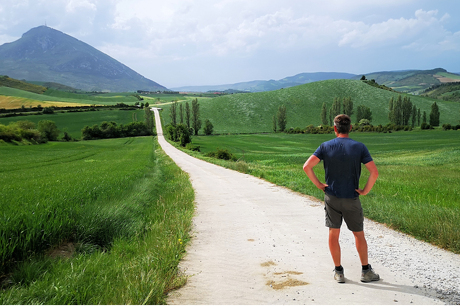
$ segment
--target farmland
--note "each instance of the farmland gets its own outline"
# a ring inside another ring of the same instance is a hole
[[[63,143],[51,143],[33,146],[2,146],[0,152],[1,163],[0,168],[0,203],[2,210],[1,234],[2,286],[9,285],[0,295],[1,304],[121,304],[162,303],[165,291],[180,283],[176,267],[184,249],[181,241],[187,241],[193,205],[193,192],[187,177],[159,149],[155,140],[149,137]],[[52,254],[59,253],[61,247],[70,245],[73,252],[64,252],[67,257],[72,256],[70,261],[54,261]],[[175,194],[179,188],[182,194]]]
[[[118,139],[70,142],[51,142],[39,145],[16,145],[0,143],[0,183],[2,272],[0,278],[3,289],[0,300],[4,304],[93,304],[164,303],[164,294],[185,281],[177,273],[177,264],[184,251],[193,212],[193,190],[188,179],[159,148],[154,137],[139,137]],[[198,97],[202,120],[210,119],[214,126],[214,136],[193,136],[193,144],[201,147],[201,153],[186,151],[209,161],[259,177],[302,193],[321,199],[323,194],[309,182],[302,170],[303,163],[321,142],[333,138],[332,134],[321,135],[272,133],[272,118],[281,104],[287,107],[288,127],[304,127],[310,124],[319,125],[322,102],[330,106],[335,97],[351,97],[355,107],[362,104],[372,108],[374,125],[388,123],[388,100],[400,94],[369,86],[360,81],[334,80],[313,83],[271,92],[229,95],[215,98],[168,94],[145,95],[143,101],[161,105],[163,123],[170,122],[169,103],[177,99],[181,104]],[[354,133],[351,137],[367,145],[379,169],[380,177],[371,193],[362,200],[366,217],[460,254],[459,235],[456,227],[460,220],[459,183],[458,179],[460,152],[459,131],[421,130],[417,128],[411,132],[381,133]],[[29,121],[52,120],[62,132],[66,131],[77,140],[81,138],[81,129],[107,120],[121,124],[144,120],[143,110],[114,110],[106,110],[47,114],[0,118],[0,125],[24,119]],[[113,105],[122,101],[132,104],[138,100],[129,93],[96,95],[48,91],[46,96],[1,87],[0,95],[8,93],[43,104],[47,101],[77,103]],[[458,124],[460,104],[412,96],[411,100],[418,108],[429,113],[432,102],[437,101],[441,114],[441,123]],[[203,155],[218,148],[227,149],[236,155],[238,162],[221,161]],[[52,255],[70,245],[73,252],[66,253],[67,260],[56,260]],[[324,177],[324,170],[319,165],[314,169],[319,177]],[[366,179],[365,169],[362,180]]]
[[[380,175],[376,185],[370,194],[363,198],[363,206],[366,217],[385,224],[396,229],[460,254],[460,234],[457,229],[460,219],[460,183],[458,179],[460,168],[460,140],[458,131],[428,131],[400,132],[387,134],[367,133],[354,133],[350,137],[367,145],[377,165]],[[240,135],[202,136],[193,138],[193,144],[200,146],[202,153],[188,152],[209,161],[262,178],[293,190],[322,199],[324,194],[309,181],[302,169],[303,164],[322,142],[333,138],[333,134],[317,135],[257,134],[259,135]],[[218,148],[229,150],[238,158],[238,162],[225,161],[204,157],[205,154]],[[324,169],[320,165],[314,169],[319,178],[324,178]],[[366,179],[367,171],[363,170],[362,183]]]

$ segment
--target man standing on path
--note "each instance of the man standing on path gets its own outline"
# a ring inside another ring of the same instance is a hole
[[[380,279],[368,263],[368,248],[363,229],[364,218],[359,195],[365,195],[369,193],[378,178],[378,170],[366,146],[348,137],[352,127],[350,116],[341,114],[334,118],[334,130],[337,138],[323,143],[318,148],[304,164],[303,169],[315,186],[325,192],[326,225],[329,229],[329,247],[335,267],[334,279],[340,283],[345,283],[344,270],[341,264],[341,250],[339,242],[340,228],[344,219],[349,230],[353,232],[357,249],[362,266],[361,282],[376,281]],[[323,159],[326,183],[321,183],[312,169]],[[370,175],[364,189],[359,189],[359,182],[361,171],[361,162],[368,169]]]

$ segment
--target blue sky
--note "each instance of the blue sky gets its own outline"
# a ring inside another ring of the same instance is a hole
[[[343,72],[362,74],[379,71],[444,68],[451,72],[460,72],[460,0],[419,1],[411,0],[350,0],[346,1],[328,0],[166,0],[1,0],[0,5],[0,44],[14,41],[31,28],[45,24],[83,41],[104,52],[148,78],[169,88],[190,85],[214,85],[256,80],[278,79],[304,72]]]

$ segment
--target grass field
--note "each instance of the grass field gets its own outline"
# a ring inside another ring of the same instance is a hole
[[[148,137],[108,140],[88,141],[73,143],[51,143],[33,146],[2,146],[0,153],[0,205],[2,212],[0,226],[0,249],[2,262],[0,277],[2,286],[7,285],[0,293],[0,304],[164,304],[165,293],[185,281],[178,274],[177,265],[184,251],[193,212],[193,190],[187,176],[160,150],[154,138]],[[55,259],[51,256],[70,243],[74,249],[69,259]]]
[[[380,176],[372,192],[361,200],[367,217],[414,236],[460,254],[460,233],[457,228],[460,223],[460,181],[457,176],[460,171],[460,139],[458,131],[435,131],[400,132],[387,134],[367,133],[353,133],[351,137],[367,145],[379,169]],[[303,164],[322,142],[333,138],[333,134],[321,135],[258,134],[253,135],[201,136],[193,138],[193,144],[201,146],[202,154],[192,153],[202,158],[268,180],[278,185],[285,186],[293,190],[322,199],[324,194],[310,182],[302,169]],[[201,155],[217,149],[227,149],[236,155],[240,162],[229,162],[207,158]],[[319,178],[324,178],[324,171],[320,165],[314,169]],[[367,177],[367,171],[363,169],[362,188]]]
[[[209,119],[214,126],[214,131],[219,134],[238,133],[249,133],[272,132],[272,118],[276,113],[280,105],[285,105],[287,110],[287,128],[304,128],[311,124],[317,126],[321,124],[321,107],[325,101],[329,109],[335,97],[351,97],[353,102],[355,111],[358,105],[365,105],[371,109],[373,117],[372,125],[385,125],[389,123],[388,116],[388,109],[390,97],[396,98],[401,94],[372,87],[360,81],[350,80],[330,80],[311,83],[294,87],[268,92],[228,95],[207,100],[198,98],[202,121]],[[435,100],[418,96],[409,95],[412,103],[418,108],[426,112],[428,117],[431,110],[431,105],[436,101],[439,107],[441,125],[445,123],[459,124],[460,103]],[[171,121],[169,117],[169,106],[165,105],[163,119],[167,123]],[[356,117],[353,115],[351,120],[355,121]]]
[[[118,125],[133,122],[133,117],[139,121],[144,121],[144,110],[121,110],[115,109],[113,110],[105,110],[81,112],[61,113],[57,112],[54,114],[21,116],[0,118],[0,124],[7,125],[11,122],[15,122],[23,120],[27,120],[37,124],[41,120],[50,120],[55,122],[59,130],[61,131],[60,138],[63,136],[63,132],[67,132],[72,137],[79,140],[81,137],[81,131],[86,125],[91,126],[95,124],[99,125],[104,121],[115,121]]]

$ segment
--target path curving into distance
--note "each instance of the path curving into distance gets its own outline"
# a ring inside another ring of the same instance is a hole
[[[458,274],[460,266],[460,256],[439,249],[388,229],[372,221],[365,220],[365,230],[369,245],[370,262],[381,278],[379,282],[361,283],[359,258],[355,249],[353,235],[344,227],[341,234],[342,258],[347,283],[339,284],[333,280],[333,264],[327,247],[328,231],[324,224],[324,209],[322,203],[260,179],[202,161],[186,154],[170,145],[163,137],[158,109],[154,109],[159,143],[164,151],[189,175],[195,192],[196,212],[193,222],[192,238],[180,267],[189,278],[185,286],[169,294],[167,304],[383,304],[387,305],[410,304],[439,304],[459,302],[460,282]],[[312,153],[306,152],[306,158]]]

